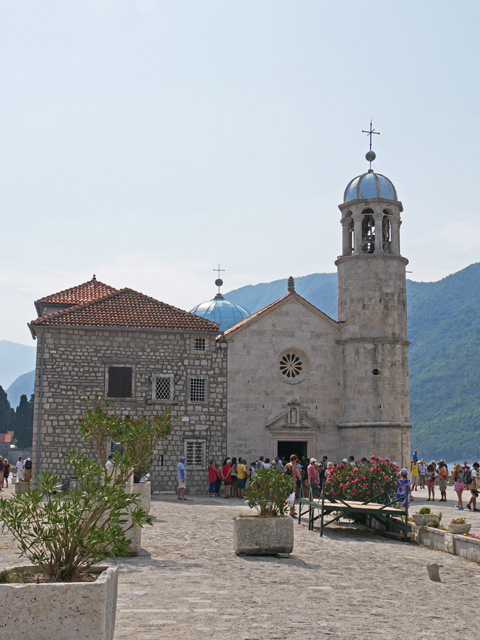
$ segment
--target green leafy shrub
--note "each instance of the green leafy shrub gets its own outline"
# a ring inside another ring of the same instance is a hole
[[[40,473],[33,488],[10,499],[0,499],[0,520],[16,539],[20,552],[47,575],[50,581],[77,581],[94,565],[110,555],[114,557],[126,555],[129,550],[128,530],[135,525],[142,526],[153,523],[147,513],[138,506],[139,494],[127,494],[124,489],[126,482],[153,454],[157,444],[171,434],[172,422],[169,410],[151,420],[143,417],[138,419],[110,415],[105,408],[98,405],[87,410],[80,422],[80,434],[92,454],[92,458],[76,450],[71,450],[65,455],[76,479],[75,490],[62,490],[60,477],[53,473]],[[108,474],[106,463],[111,441],[118,443],[123,453],[115,453],[114,473]]]
[[[429,507],[423,507],[419,509],[418,513],[421,515],[426,515],[431,513],[431,508]]]
[[[439,528],[442,518],[442,513],[440,512],[441,513],[432,514],[432,518],[427,521],[426,526],[435,528]]]
[[[257,509],[261,517],[269,517],[284,516],[287,509],[286,503],[289,496],[293,489],[293,479],[291,476],[283,475],[280,469],[273,467],[257,469],[253,479],[246,490],[245,495],[250,507]]]

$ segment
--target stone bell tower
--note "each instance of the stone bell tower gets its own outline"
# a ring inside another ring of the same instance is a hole
[[[337,259],[339,318],[341,325],[340,347],[342,354],[342,399],[339,426],[342,450],[357,456],[377,455],[389,458],[403,466],[410,460],[410,437],[408,359],[406,284],[405,268],[409,261],[400,254],[400,232],[402,204],[398,199],[395,187],[389,179],[371,169],[375,154],[371,149],[371,138],[374,131],[370,126],[370,150],[366,155],[371,168],[348,183],[344,195],[344,202],[340,205],[342,230],[342,255]]]

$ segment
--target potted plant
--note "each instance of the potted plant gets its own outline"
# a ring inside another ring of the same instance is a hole
[[[275,555],[281,553],[289,553],[293,550],[294,538],[293,519],[285,514],[288,510],[287,501],[293,487],[293,480],[291,476],[283,475],[280,469],[270,467],[257,470],[246,491],[245,495],[249,506],[257,510],[257,514],[252,516],[239,516],[234,519],[234,550],[237,555]]]
[[[166,438],[172,430],[169,410],[152,420],[113,416],[99,405],[87,410],[80,422],[80,434],[93,457],[72,449],[65,455],[76,479],[75,488],[63,490],[58,475],[51,473],[40,473],[33,488],[10,499],[0,499],[0,520],[16,539],[21,555],[28,558],[33,566],[2,573],[5,584],[0,584],[0,598],[7,615],[2,617],[3,631],[9,637],[21,628],[25,637],[44,637],[112,639],[114,633],[118,568],[98,566],[109,556],[115,558],[129,554],[129,531],[134,527],[152,524],[151,518],[138,506],[139,494],[126,492],[124,488],[131,476],[148,456],[152,456],[158,442]],[[121,443],[123,452],[114,456],[115,473],[108,473],[106,461],[111,441]],[[16,582],[11,582],[12,573]]]
[[[448,530],[452,533],[456,534],[460,534],[469,533],[471,528],[471,524],[467,522],[463,516],[458,518],[452,519],[448,525]]]
[[[417,513],[412,514],[413,522],[418,526],[426,526],[428,522],[432,519],[433,515],[430,507],[421,507]]]

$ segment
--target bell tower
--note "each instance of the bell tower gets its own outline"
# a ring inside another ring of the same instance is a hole
[[[345,190],[343,203],[339,205],[342,228],[342,254],[335,263],[338,271],[338,314],[341,327],[340,347],[342,354],[342,399],[339,426],[343,452],[348,450],[356,456],[378,455],[389,458],[403,466],[409,461],[410,451],[409,432],[411,427],[409,413],[408,350],[405,268],[409,261],[400,254],[400,233],[402,205],[392,182],[384,176],[372,170],[371,165],[376,156],[371,147],[372,134],[376,133],[370,126],[370,150],[365,156],[370,165],[369,170],[350,181]]]

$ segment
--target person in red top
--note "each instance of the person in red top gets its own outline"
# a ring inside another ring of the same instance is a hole
[[[231,459],[226,459],[225,463],[222,469],[222,478],[224,482],[225,490],[224,494],[224,498],[228,498],[229,496],[232,483],[231,474]]]
[[[210,459],[208,469],[209,492],[210,497],[215,497],[216,492],[215,489],[217,477],[214,461]]]

